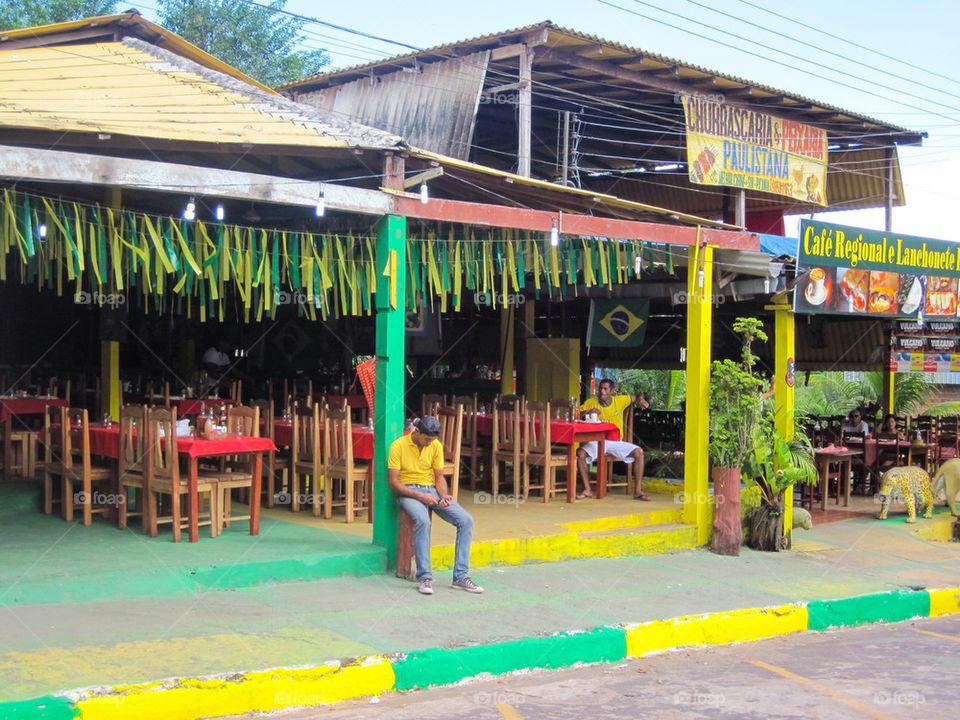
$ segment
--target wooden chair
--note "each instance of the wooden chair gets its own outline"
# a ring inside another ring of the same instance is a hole
[[[327,411],[324,426],[323,454],[324,462],[324,518],[332,519],[333,507],[344,505],[347,524],[353,522],[355,514],[368,508],[370,498],[367,490],[370,468],[368,463],[355,461],[353,453],[351,417],[348,410],[331,408]],[[342,486],[343,494],[337,494],[338,487]],[[315,515],[318,509],[314,507]]]
[[[505,402],[495,403],[493,418],[491,459],[492,493],[495,497],[499,494],[499,471],[500,463],[511,464],[513,469],[513,483],[514,497],[519,496],[524,459],[523,454],[523,441],[521,435],[521,419],[520,400],[516,400]]]
[[[233,489],[245,489],[248,501],[254,478],[252,460],[248,457],[229,456],[225,461],[223,471],[216,475],[216,478],[220,493],[219,504],[219,513],[224,527],[230,527],[231,520],[249,519],[250,515],[231,517],[232,495]],[[227,408],[227,435],[232,436],[260,437],[260,421],[259,408],[239,405]],[[220,535],[220,526],[216,533]]]
[[[557,468],[567,468],[567,452],[555,451],[551,439],[552,406],[548,403],[530,401],[527,405],[527,413],[525,417],[523,480],[523,498],[527,498],[531,490],[540,489],[545,503],[557,494],[556,475]],[[542,482],[537,485],[532,485],[530,479],[530,467],[540,467]]]
[[[937,438],[936,451],[936,463],[938,466],[943,462],[949,459],[960,457],[960,418],[954,416],[940,418],[939,423],[939,430]]]
[[[148,515],[148,534],[152,537],[157,536],[159,524],[172,523],[173,542],[180,542],[187,519],[181,510],[182,500],[189,491],[188,479],[180,476],[176,427],[176,408],[150,410],[147,420],[147,448],[151,456],[148,462],[150,473],[147,483],[149,494],[145,511]],[[198,525],[210,524],[210,537],[216,537],[220,528],[219,505],[219,492],[216,476],[201,474],[198,478],[198,494],[209,496],[210,511],[206,521],[201,521],[203,513],[198,517]],[[157,496],[170,496],[170,516],[159,516]]]
[[[73,520],[74,512],[74,486],[79,485],[82,489],[81,499],[84,525],[91,525],[94,512],[102,514],[109,512],[109,507],[105,503],[96,507],[93,501],[95,485],[99,495],[110,497],[114,472],[112,468],[93,464],[91,455],[88,410],[71,407],[67,412],[68,425],[63,431],[62,498],[64,518],[69,522]]]
[[[439,394],[423,394],[421,401],[421,415],[425,415],[436,416],[438,408],[446,405],[445,395]]]
[[[281,491],[289,485],[290,463],[290,457],[276,453],[268,453],[264,467],[265,477],[264,490],[266,494],[266,506],[270,508],[274,507],[276,491],[276,483],[277,473],[280,473],[280,485]],[[275,440],[275,406],[273,400],[254,400],[251,405],[259,410],[263,431],[263,435],[271,440]]]
[[[461,448],[463,436],[463,423],[464,409],[462,405],[440,407],[437,416],[440,423],[440,430],[439,439],[443,447],[444,461],[443,475],[448,478],[448,486],[450,493],[456,501],[458,497],[461,457]]]
[[[146,443],[149,411],[145,406],[123,406],[120,411],[120,441],[118,467],[119,502],[118,513],[118,527],[125,530],[129,516],[139,516],[144,530],[148,529],[149,521],[146,509],[150,506],[146,499],[149,493],[148,480],[150,475],[149,464],[151,456]],[[138,497],[138,512],[132,513],[128,510],[130,490]]]
[[[463,429],[460,453],[461,463],[466,465],[468,460],[469,486],[471,491],[476,490],[479,475],[478,468],[483,459],[489,456],[490,449],[488,444],[483,442],[477,433],[476,416],[478,406],[477,394],[462,396],[454,396],[452,400],[454,406],[460,406],[463,410]]]
[[[229,397],[233,405],[242,405],[242,380],[233,380],[230,384]]]
[[[63,483],[64,431],[69,428],[69,422],[65,408],[61,406],[47,406],[44,415],[43,451],[44,455],[43,463],[44,485],[44,514],[52,514],[54,504],[60,504],[62,513],[62,490],[59,495],[54,493],[55,480],[59,488]]]
[[[306,491],[308,477],[312,493],[313,511],[315,516],[320,514],[320,492],[324,483],[323,474],[323,458],[322,431],[325,406],[319,402],[308,407],[294,406],[292,442],[290,461],[290,479],[291,511],[299,512],[302,493]],[[301,486],[301,476],[305,480]]]
[[[607,479],[606,486],[608,490],[615,487],[624,487],[628,495],[633,496],[637,480],[635,463],[623,463],[607,460]],[[622,440],[632,443],[634,442],[633,428],[634,424],[634,405],[630,404],[624,409],[622,422],[623,432]],[[622,480],[617,479],[618,475],[616,471],[622,464],[623,470]]]
[[[10,430],[10,441],[13,449],[10,473],[18,473],[25,478],[32,479],[36,471],[34,459],[36,457],[37,439],[36,433],[32,430],[24,428]],[[0,442],[2,442],[2,433],[0,433]]]
[[[939,425],[937,419],[931,416],[920,416],[910,423],[911,437],[915,437],[918,430],[922,441],[927,447],[919,448],[912,444],[908,456],[908,464],[912,465],[917,464],[925,468],[927,472],[934,473],[938,465],[937,458],[938,439]]]

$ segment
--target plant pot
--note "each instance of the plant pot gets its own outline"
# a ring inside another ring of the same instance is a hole
[[[710,472],[714,485],[714,500],[715,504],[713,537],[711,543],[711,550],[718,554],[738,557],[743,538],[740,511],[740,482],[741,474],[739,468],[715,468]]]
[[[783,508],[781,503],[772,504],[764,503],[749,511],[746,518],[747,532],[747,546],[753,549],[763,551],[779,551],[786,547],[786,539],[783,532]]]

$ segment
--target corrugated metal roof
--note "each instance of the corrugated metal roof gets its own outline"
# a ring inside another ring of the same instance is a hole
[[[460,52],[472,47],[480,48],[486,44],[498,42],[507,37],[526,34],[542,30],[549,32],[548,46],[568,44],[570,40],[579,41],[592,54],[598,53],[598,46],[636,57],[639,64],[663,68],[676,68],[676,81],[691,79],[713,81],[719,92],[737,89],[750,89],[772,96],[779,96],[797,105],[811,105],[817,110],[827,111],[840,117],[832,118],[831,122],[862,122],[893,133],[913,137],[915,142],[919,142],[923,134],[915,131],[789,92],[640,49],[594,35],[558,26],[549,20],[527,26],[453,42],[411,53],[308,77],[296,82],[281,86],[280,90],[303,89],[312,85],[333,85],[354,79],[358,75],[369,74],[381,68],[388,68],[391,72],[402,66],[409,65],[414,59],[423,60],[425,56],[438,55],[446,58],[453,49]],[[785,105],[781,110],[790,111],[790,105]]]
[[[92,42],[99,36],[101,42],[107,39],[118,40],[124,36],[134,36],[171,50],[204,66],[235,78],[271,94],[275,91],[228,64],[223,62],[169,30],[142,17],[138,11],[131,10],[123,13],[85,18],[77,20],[19,29],[3,30],[0,34],[0,51],[9,47],[30,46],[45,46],[53,42],[65,43]]]
[[[337,148],[342,147],[398,148],[401,138],[342,118],[337,119],[166,50],[129,36],[122,41],[0,50],[0,127],[126,135],[180,141]]]

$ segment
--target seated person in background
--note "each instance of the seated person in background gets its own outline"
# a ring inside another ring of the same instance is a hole
[[[847,433],[847,432],[860,433],[867,435],[870,431],[869,425],[863,420],[861,410],[858,408],[851,410],[847,418],[842,425],[842,432]]]
[[[201,364],[204,369],[213,374],[217,374],[225,372],[232,362],[226,351],[229,349],[227,342],[221,340],[209,347],[203,354]]]
[[[588,411],[597,411],[601,421],[615,424],[620,432],[620,441],[605,441],[605,454],[607,458],[627,463],[635,463],[636,488],[634,498],[648,502],[651,498],[642,492],[642,482],[644,470],[644,460],[643,449],[624,439],[623,422],[623,412],[635,402],[629,395],[614,395],[615,384],[612,379],[605,378],[599,382],[597,397],[589,399],[580,406],[581,413]],[[582,443],[577,451],[577,457],[579,472],[583,481],[584,489],[578,497],[594,497],[590,484],[588,465],[596,460],[598,452],[598,442]],[[650,408],[642,392],[636,396],[637,405],[643,409]]]
[[[905,436],[904,432],[898,429],[896,416],[889,412],[884,418],[880,432],[885,434],[896,435],[898,439],[902,441],[905,440]]]
[[[393,441],[390,447],[387,461],[389,486],[397,497],[399,505],[414,523],[413,540],[419,593],[426,595],[433,595],[430,544],[431,510],[456,528],[455,554],[452,587],[471,593],[482,593],[483,589],[475,584],[469,576],[469,561],[474,519],[449,494],[443,471],[443,448],[438,438],[441,428],[437,417],[425,416],[414,421],[414,431]]]

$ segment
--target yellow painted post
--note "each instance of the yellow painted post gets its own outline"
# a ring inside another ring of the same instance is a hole
[[[886,373],[888,382],[886,388],[886,402],[887,406],[886,413],[895,413],[895,397],[896,373],[888,369]]]
[[[120,355],[120,345],[119,341],[101,340],[101,413],[109,413],[114,420],[118,422],[121,404]],[[106,204],[114,210],[121,210],[121,188],[107,188]],[[101,307],[100,312],[107,312],[107,308]]]
[[[712,521],[708,490],[709,464],[708,448],[709,438],[709,392],[711,363],[713,246],[705,246],[697,253],[691,247],[691,256],[697,259],[688,265],[688,289],[686,357],[687,390],[685,410],[685,449],[683,518],[685,523],[697,525],[697,541],[700,546],[709,542]]]
[[[789,304],[778,304],[768,307],[775,312],[775,361],[774,390],[775,428],[787,442],[793,439],[795,427],[795,317]],[[784,535],[788,538],[788,543],[792,541],[793,504],[793,487],[786,489],[784,496]]]
[[[506,395],[514,394],[514,369],[515,331],[514,308],[509,304],[501,308],[500,321],[500,352],[502,361],[501,374],[501,394]]]

